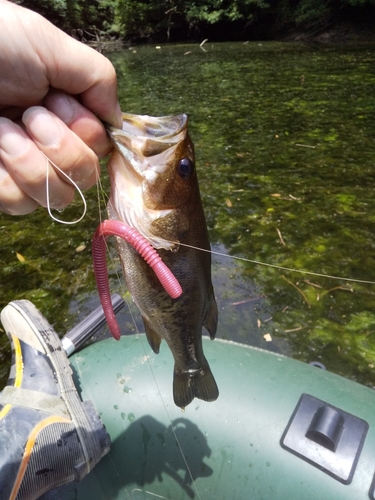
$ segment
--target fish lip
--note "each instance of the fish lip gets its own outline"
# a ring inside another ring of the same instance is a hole
[[[108,166],[111,182],[111,201],[116,217],[126,222],[132,227],[136,227],[141,234],[156,248],[162,248],[176,252],[179,248],[179,244],[154,235],[147,229],[143,220],[144,216],[151,223],[158,218],[164,217],[173,211],[173,207],[154,209],[145,203],[142,212],[139,207],[126,212],[125,193],[132,191],[139,205],[143,199],[144,191],[149,184],[155,184],[159,176],[169,164],[169,158],[188,136],[187,124],[188,119],[186,114],[153,117],[146,115],[135,115],[123,113],[123,128],[119,129],[108,124],[104,124],[115,151],[116,155],[110,159]],[[115,179],[121,179],[116,184]],[[124,184],[126,178],[126,187]]]
[[[107,128],[107,132],[112,143],[115,149],[122,158],[124,155],[124,150],[126,150],[129,158],[134,157],[132,150],[124,145],[122,143],[121,147],[116,139],[116,135],[123,135],[129,137],[125,134],[121,134],[121,130],[111,126]],[[124,162],[125,168],[129,170],[134,176],[141,185],[144,179],[141,171],[139,171],[135,164],[131,161]],[[113,132],[109,131],[113,128]]]
[[[139,162],[135,161],[137,157],[144,157],[144,152],[140,149],[136,154],[133,141],[144,141],[144,143],[152,143],[155,147],[155,154],[161,153],[167,149],[178,144],[187,133],[188,118],[186,114],[172,115],[167,115],[160,117],[154,117],[147,115],[136,115],[128,113],[122,113],[123,123],[123,128],[121,129],[114,127],[108,123],[104,123],[105,128],[114,147],[121,155],[127,158],[126,164],[141,183],[144,176]]]
[[[121,129],[114,127],[110,124],[104,123],[105,128],[111,137],[114,135],[122,135],[130,139],[135,137],[148,138],[160,142],[165,142],[177,136],[182,132],[187,129],[188,121],[188,116],[184,113],[176,115],[167,115],[159,117],[155,117],[147,115],[138,115],[127,113],[122,113],[123,123],[123,128]],[[128,128],[124,130],[124,124]],[[135,130],[132,132],[132,128]]]

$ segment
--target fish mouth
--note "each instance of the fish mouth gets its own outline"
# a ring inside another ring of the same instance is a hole
[[[176,152],[188,135],[188,116],[184,114],[156,117],[145,115],[136,115],[122,112],[123,124],[121,130],[106,124],[106,128],[115,150],[108,164],[111,183],[111,195],[110,202],[114,218],[121,220],[137,230],[156,248],[162,248],[173,251],[177,250],[175,239],[171,237],[167,239],[163,236],[154,234],[151,227],[155,220],[168,217],[174,210],[174,206],[160,206],[151,205],[145,194],[149,186],[154,186],[158,180],[167,172],[175,158]]]
[[[142,136],[151,138],[155,138],[159,140],[168,140],[169,138],[173,138],[186,128],[187,124],[187,114],[172,115],[157,117],[146,115],[139,115],[127,113],[122,113],[123,123],[122,129],[116,129],[115,127],[109,126],[106,128],[111,132],[118,130],[122,130],[123,134],[130,136]]]
[[[186,114],[172,115],[158,117],[154,117],[146,115],[137,115],[126,113],[122,113],[123,123],[122,130],[109,125],[105,125],[106,129],[115,148],[127,161],[127,165],[130,166],[135,174],[142,177],[144,172],[149,166],[148,158],[158,155],[175,146],[186,137],[187,132],[188,118]],[[154,172],[159,171],[155,165],[153,167]]]

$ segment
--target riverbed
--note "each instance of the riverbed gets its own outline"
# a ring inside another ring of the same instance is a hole
[[[375,46],[355,45],[338,47],[299,43],[230,43],[212,44],[208,42],[201,47],[195,44],[132,47],[108,55],[118,72],[120,101],[123,111],[151,115],[188,114],[190,134],[195,145],[198,173],[213,251],[213,278],[220,314],[218,336],[282,353],[307,362],[320,361],[330,370],[370,386],[375,386],[375,283],[374,239],[375,211],[374,191],[375,181]],[[61,335],[98,304],[92,269],[90,240],[105,206],[108,183],[103,165],[102,187],[85,192],[89,210],[83,221],[73,227],[57,224],[42,207],[29,216],[15,217],[1,215],[0,296],[1,307],[11,300],[25,298],[34,302]],[[130,305],[119,316],[124,335],[143,330],[141,320],[119,276],[119,264],[114,253],[110,266],[112,290],[123,294]],[[3,333],[0,344],[0,376],[6,381],[10,360],[8,341]],[[83,210],[78,195],[72,206],[58,216],[73,221]],[[109,335],[105,328],[98,338]]]

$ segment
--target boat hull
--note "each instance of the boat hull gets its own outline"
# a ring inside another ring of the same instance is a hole
[[[323,370],[292,359],[251,347],[219,340],[212,342],[204,337],[204,349],[220,389],[219,399],[211,404],[196,399],[183,411],[174,405],[172,393],[173,358],[165,345],[157,356],[151,351],[144,335],[122,337],[119,343],[111,339],[98,342],[75,354],[71,359],[77,385],[83,398],[92,400],[111,437],[112,443],[111,451],[82,482],[68,485],[63,497],[81,500],[195,499],[301,499],[368,499],[375,470],[375,391]],[[297,404],[304,392],[356,417],[367,425],[348,484],[320,466],[298,456],[282,445],[283,437]]]

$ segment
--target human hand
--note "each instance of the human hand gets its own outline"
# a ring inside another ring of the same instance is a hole
[[[42,17],[35,13],[4,0],[0,1],[0,211],[16,215],[30,213],[40,205],[46,206],[46,183],[47,163],[43,153],[75,182],[82,189],[90,188],[97,180],[100,172],[98,157],[103,157],[110,151],[111,145],[100,119],[120,128],[122,123],[120,108],[117,102],[115,70],[109,60],[97,52],[66,35]],[[49,189],[50,207],[61,209],[72,201],[75,189],[70,182],[50,165],[49,170]]]

